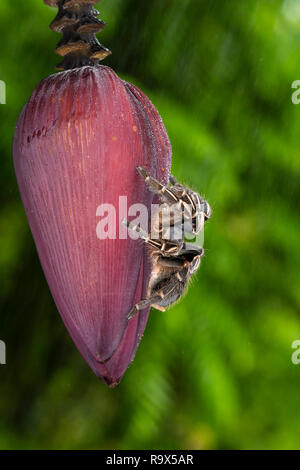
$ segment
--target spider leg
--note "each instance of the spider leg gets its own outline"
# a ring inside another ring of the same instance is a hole
[[[200,196],[196,193],[184,187],[180,184],[176,183],[172,188],[173,193],[177,196],[178,200],[176,204],[174,202],[166,212],[165,217],[168,217],[170,220],[170,226],[175,226],[187,222],[191,221],[191,227],[189,228],[185,225],[184,229],[187,232],[198,234],[202,230],[204,222],[208,217],[206,217],[206,213],[204,211],[207,205],[203,206],[201,202]],[[170,218],[170,214],[172,215]]]
[[[202,198],[199,194],[189,189],[187,189],[178,184],[178,189],[174,190],[179,198],[181,206],[184,211],[184,215],[186,220],[191,220],[192,224],[192,233],[198,234],[202,229],[205,222],[210,218],[211,214],[211,209],[207,201]]]
[[[195,199],[196,209],[193,215],[194,217],[199,216],[199,214],[200,212],[204,214],[205,221],[209,219],[211,215],[211,210],[210,206],[206,200],[201,197],[198,193],[192,192],[191,191],[191,196],[194,201]]]
[[[181,206],[183,212],[183,216],[186,221],[191,221],[191,227],[187,227],[185,224],[185,232],[189,233],[193,233],[197,235],[203,228],[205,222],[210,216],[211,211],[209,205],[205,200],[201,198],[199,194],[195,192],[178,185],[178,190],[177,188],[176,193],[179,198],[179,202]]]
[[[148,235],[140,226],[136,225],[124,218],[122,221],[122,224],[130,230],[134,232],[140,236],[138,237],[145,241],[147,241],[148,237]]]
[[[178,184],[176,179],[172,174],[170,177],[170,181],[172,185],[174,185]]]
[[[171,240],[182,240],[184,237],[184,231],[188,232],[193,231],[193,227],[191,222],[190,227],[186,225],[192,218],[192,213],[189,208],[184,206],[184,210],[183,210],[181,201],[178,201],[178,203],[170,205],[166,203],[160,205],[158,212],[154,216],[152,220],[154,232],[155,234],[159,234],[159,238]]]
[[[186,190],[184,189],[181,195],[183,203],[185,203],[185,208],[187,204],[187,207],[191,209],[188,215],[187,220],[191,220],[191,229],[185,231],[197,234],[202,230],[204,222],[204,217],[201,204],[200,202],[200,198],[198,194],[190,190]]]
[[[134,307],[131,310],[127,316],[127,320],[129,320],[135,316],[138,312],[139,311],[144,309],[152,305],[154,306],[155,304],[155,302],[159,302],[161,299],[161,297],[159,296],[154,296],[147,299],[139,301],[136,305],[135,303]]]
[[[181,250],[181,254],[185,255],[186,254],[193,254],[198,255],[202,257],[204,254],[204,250],[203,248],[193,244],[189,243],[184,243],[182,248]]]
[[[186,261],[183,259],[177,258],[173,258],[160,256],[157,260],[157,262],[160,266],[164,267],[169,268],[179,269],[184,267]]]
[[[138,234],[141,239],[147,244],[154,248],[156,248],[158,252],[168,255],[175,255],[181,250],[183,243],[182,241],[177,241],[161,240],[159,239],[155,240],[150,238],[149,235],[138,226],[131,223],[124,218],[121,223],[126,226],[128,229],[133,231]]]
[[[161,311],[165,311],[165,307],[159,304],[163,301],[167,302],[166,301],[167,299],[177,287],[178,281],[182,281],[182,278],[176,278],[175,283],[172,276],[166,285],[159,290],[156,294],[152,296],[148,299],[139,301],[131,310],[127,316],[127,320],[129,320],[135,316],[139,311],[144,309],[150,306],[157,309]],[[176,274],[180,276],[177,272]]]
[[[148,184],[151,190],[152,191],[156,194],[157,194],[165,200],[170,204],[178,202],[179,199],[172,189],[162,184],[157,180],[149,175],[147,171],[141,167],[139,166],[138,165],[137,169],[139,173],[147,184]]]
[[[171,176],[170,180],[174,187],[165,186],[149,175],[147,171],[138,165],[137,169],[144,180],[149,186],[152,191],[157,194],[170,205],[174,206],[172,212],[179,214],[168,224],[171,226],[182,224],[182,220],[193,220],[192,225],[193,227],[197,224],[194,221],[197,214],[197,205],[195,202],[194,198],[197,194],[182,187],[182,185],[178,184],[175,178]],[[160,224],[159,232],[163,231],[160,227],[164,224]],[[192,227],[192,232],[196,231]],[[198,202],[199,198],[195,200]]]
[[[159,238],[168,239],[183,239],[183,231],[182,229],[184,221],[183,214],[180,204],[179,207],[174,209],[173,205],[171,206],[165,203],[159,207],[159,211],[156,213],[152,219],[153,228],[155,234],[159,234]],[[171,236],[171,229],[174,233]],[[175,234],[177,228],[177,237]],[[177,203],[175,206],[179,205]]]

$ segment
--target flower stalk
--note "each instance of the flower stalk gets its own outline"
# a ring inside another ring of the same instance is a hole
[[[99,12],[94,8],[94,4],[98,3],[98,0],[43,0],[46,4],[52,7],[58,7],[58,11],[57,15],[50,25],[50,28],[54,31],[62,34],[62,38],[59,42],[56,49],[56,53],[64,58],[62,62],[57,65],[56,70],[66,70],[81,67],[88,65],[96,65],[107,56],[111,54],[111,51],[103,46],[94,35],[104,29],[106,23],[98,18]]]

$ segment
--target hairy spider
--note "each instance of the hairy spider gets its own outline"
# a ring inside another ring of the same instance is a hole
[[[160,196],[160,203],[157,210],[153,215],[151,234],[147,234],[141,227],[124,219],[123,223],[130,230],[134,231],[148,246],[152,265],[152,269],[147,290],[146,299],[140,301],[134,306],[127,316],[128,320],[134,316],[138,311],[150,306],[163,311],[182,296],[191,277],[198,269],[204,252],[203,248],[192,243],[187,243],[185,239],[187,234],[198,235],[203,228],[204,223],[211,215],[210,205],[197,193],[178,183],[172,175],[170,179],[172,186],[165,186],[149,175],[145,169],[137,167],[138,171],[151,191]]]

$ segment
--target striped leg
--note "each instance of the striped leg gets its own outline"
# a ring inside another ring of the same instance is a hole
[[[171,175],[170,180],[174,187],[165,186],[158,181],[154,178],[150,176],[146,170],[141,167],[137,167],[138,171],[146,183],[150,187],[151,191],[159,195],[168,205],[173,207],[173,212],[179,214],[171,224],[173,226],[181,223],[182,219],[188,220],[191,219],[196,208],[193,200],[188,193],[182,186],[177,183],[176,179]]]
[[[163,199],[167,202],[173,204],[179,201],[179,199],[172,189],[172,188],[169,187],[162,184],[154,178],[150,176],[146,170],[141,167],[138,166],[137,169],[139,173],[145,181],[149,186],[152,191],[153,192],[157,194]]]
[[[182,241],[155,240],[150,238],[148,234],[138,226],[131,223],[127,220],[123,218],[122,224],[126,226],[128,229],[133,231],[138,234],[141,239],[147,244],[156,249],[162,254],[167,256],[168,254],[173,256],[179,253],[182,247],[183,243]]]
[[[139,311],[144,309],[150,306],[152,306],[157,309],[162,311],[166,311],[164,307],[160,307],[157,303],[161,300],[161,296],[154,296],[148,299],[139,301],[132,309],[127,316],[127,320],[129,320],[135,316]]]
[[[183,238],[184,223],[192,219],[192,213],[187,206],[183,209],[181,200],[178,203],[170,205],[166,203],[160,205],[157,213],[155,214],[153,219],[154,223],[153,228],[157,233],[161,234],[161,238],[170,239],[179,239]],[[174,232],[173,236],[169,235]]]

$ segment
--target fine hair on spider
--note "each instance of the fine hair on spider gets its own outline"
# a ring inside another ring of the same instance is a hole
[[[137,312],[150,306],[162,311],[180,299],[185,291],[191,277],[199,268],[204,252],[203,248],[194,243],[189,243],[185,240],[197,236],[202,231],[205,221],[211,217],[211,209],[207,201],[194,191],[178,182],[173,176],[169,177],[171,185],[164,185],[148,174],[147,170],[141,167],[137,167],[138,172],[152,192],[159,196],[159,203],[157,208],[151,216],[151,233],[147,233],[139,226],[125,219],[121,222],[130,230],[134,232],[148,246],[152,268],[145,299],[136,303],[126,317],[129,321]]]

